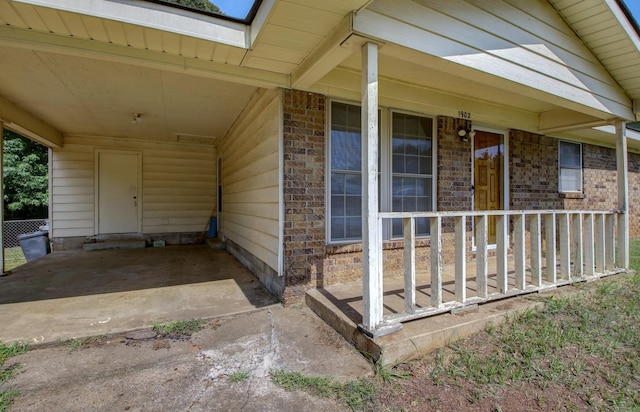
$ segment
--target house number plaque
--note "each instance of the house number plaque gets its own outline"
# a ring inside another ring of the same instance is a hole
[[[460,110],[458,112],[459,119],[460,118],[467,120],[471,120],[472,116],[473,115],[469,112]]]

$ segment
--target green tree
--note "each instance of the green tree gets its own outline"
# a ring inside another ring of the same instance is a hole
[[[5,219],[19,219],[46,218],[48,214],[48,151],[46,147],[6,129],[3,134],[4,144],[4,206]]]
[[[212,13],[218,14],[222,14],[220,10],[216,5],[211,2],[207,0],[165,0],[168,2],[185,6],[199,10],[201,10]]]

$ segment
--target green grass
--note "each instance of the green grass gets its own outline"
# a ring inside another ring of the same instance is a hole
[[[175,321],[159,324],[153,324],[153,329],[159,332],[162,332],[167,334],[190,335],[200,330],[206,321],[199,319],[193,319],[191,320]]]
[[[26,259],[24,255],[20,246],[16,246],[18,247],[8,248],[4,249],[5,257],[5,271],[11,270],[17,267],[26,263]]]
[[[544,298],[545,306],[540,310],[528,311],[516,316],[498,327],[489,327],[480,347],[475,347],[465,341],[452,344],[438,351],[431,375],[434,383],[441,385],[469,383],[476,388],[470,396],[475,403],[478,393],[488,393],[491,387],[534,387],[543,391],[550,385],[565,387],[595,409],[640,410],[640,302],[640,273],[599,280],[597,283],[577,285],[579,291],[576,295]],[[633,269],[640,272],[640,241],[633,241],[630,254]]]
[[[243,382],[247,380],[251,377],[251,372],[247,371],[237,371],[228,376],[227,380],[232,383],[236,383]]]
[[[28,350],[28,345],[21,343],[15,343],[11,345],[6,345],[0,342],[0,384],[2,384],[9,380],[13,374],[16,365],[9,368],[5,368],[4,365],[5,360],[9,358],[25,352]],[[14,397],[18,396],[18,391],[0,391],[0,412],[4,411],[11,403]]]
[[[275,370],[270,372],[271,379],[277,385],[288,391],[305,391],[319,397],[335,399],[348,407],[352,410],[370,410],[374,408],[377,402],[377,397],[379,389],[377,382],[366,378],[362,378],[342,384],[334,381],[332,377],[315,377],[307,376],[297,372],[288,372],[284,370]]]

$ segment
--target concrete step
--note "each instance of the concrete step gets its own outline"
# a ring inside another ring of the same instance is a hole
[[[215,250],[226,250],[226,242],[217,238],[208,238],[206,242],[208,246]]]
[[[520,297],[515,297],[483,304],[473,309],[453,314],[447,313],[403,323],[401,329],[393,333],[375,338],[370,338],[360,331],[356,325],[362,321],[361,306],[361,281],[355,284],[337,285],[322,289],[312,289],[307,292],[305,302],[314,312],[360,351],[385,365],[392,365],[414,359],[420,359],[430,351],[485,329],[488,324],[498,325],[515,313],[530,310],[543,304]]]
[[[146,241],[143,239],[124,239],[122,240],[111,240],[99,242],[85,243],[83,245],[83,250],[88,251],[100,250],[121,249],[138,249],[146,247]]]

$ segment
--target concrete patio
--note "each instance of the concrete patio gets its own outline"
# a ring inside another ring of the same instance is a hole
[[[14,269],[9,276],[0,278],[0,342],[50,343],[62,340],[117,333],[148,327],[153,323],[196,318],[214,318],[249,312],[278,303],[253,274],[225,251],[212,249],[206,245],[196,245],[124,250],[76,251],[55,252]]]

